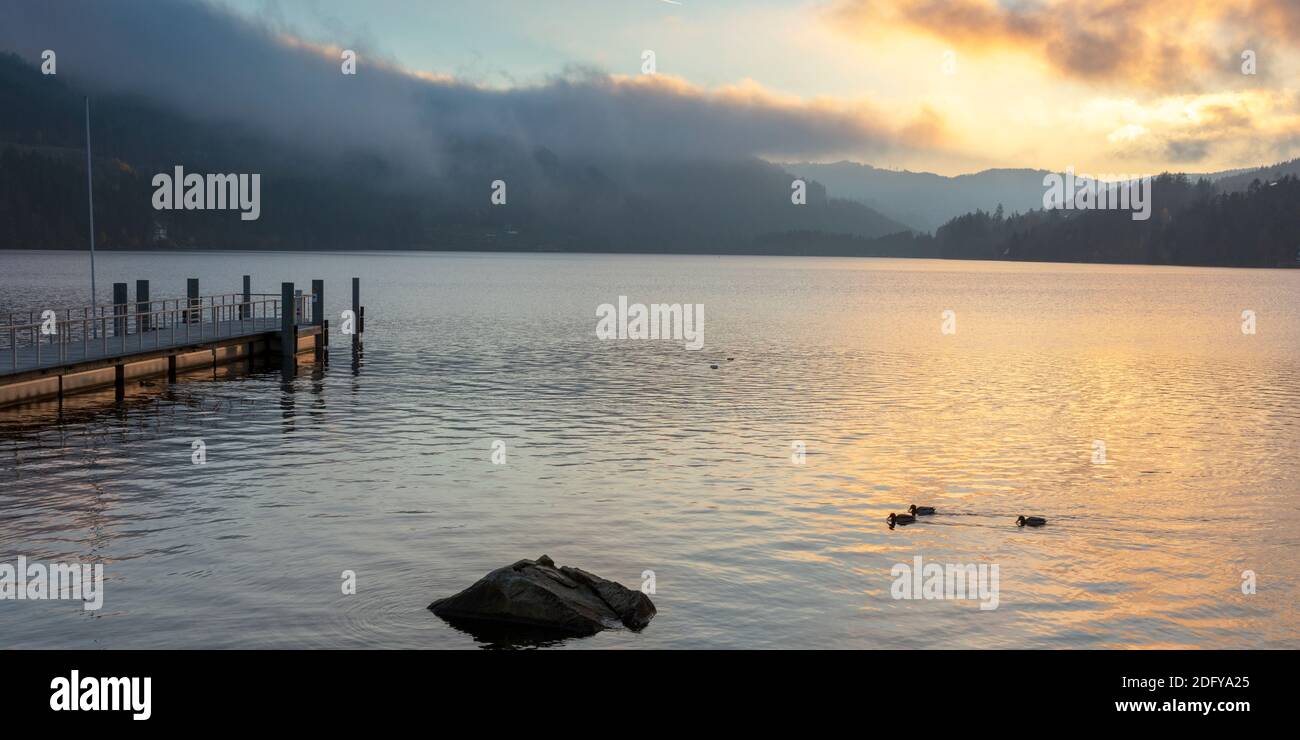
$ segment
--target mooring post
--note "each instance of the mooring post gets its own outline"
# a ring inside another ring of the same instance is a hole
[[[323,325],[324,315],[323,300],[324,284],[324,280],[318,279],[312,280],[312,324],[319,327]]]
[[[317,331],[315,338],[315,348],[317,355],[316,359],[320,360],[320,355],[325,345],[324,324],[324,303],[323,299],[324,285],[324,279],[312,279],[312,325],[316,327]]]
[[[359,343],[360,335],[360,328],[359,324],[361,311],[360,302],[360,281],[359,277],[352,277],[352,299],[351,308],[353,321],[352,322],[352,340],[354,344]]]
[[[151,307],[149,285],[149,280],[136,280],[136,317],[137,333],[142,333],[148,331],[151,326]]]
[[[127,321],[128,287],[127,283],[113,283],[113,291],[114,335],[124,337],[127,333]]]
[[[185,323],[193,323],[197,317],[201,322],[201,312],[193,310],[201,304],[199,296],[199,278],[189,278],[187,281],[187,310],[185,313]]]
[[[296,352],[295,296],[294,282],[282,282],[282,288],[281,323],[280,336],[281,356],[286,357],[292,357]]]
[[[251,275],[243,275],[243,300],[240,309],[240,318],[243,319],[249,318],[248,313],[249,313],[251,298]]]

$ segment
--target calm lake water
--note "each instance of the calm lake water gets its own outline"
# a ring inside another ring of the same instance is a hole
[[[556,648],[1193,647],[1300,647],[1296,608],[1300,545],[1300,271],[810,258],[442,254],[98,254],[100,298],[109,301],[112,282],[150,278],[155,297],[182,296],[186,277],[201,277],[203,293],[237,290],[246,272],[259,292],[278,292],[279,281],[324,278],[331,317],[348,307],[351,276],[361,276],[368,323],[362,358],[336,335],[328,368],[305,367],[287,381],[278,370],[218,369],[130,390],[121,404],[108,392],[0,412],[0,562],[89,560],[106,564],[105,607],[88,613],[75,601],[0,601],[0,647],[319,647],[476,648],[491,644],[446,624],[424,608],[499,566],[544,554],[634,587],[652,569],[658,617],[640,634],[619,630],[550,644]],[[86,254],[0,252],[0,309],[82,304],[89,284]],[[692,353],[673,341],[598,341],[595,308],[622,295],[632,302],[705,304],[705,349]],[[999,607],[983,611],[975,600],[895,600],[891,567],[919,555],[931,563],[998,565]],[[937,506],[941,514],[891,531],[883,519],[911,503]],[[1019,513],[1047,516],[1043,529],[1016,528]],[[195,438],[207,444],[207,465],[190,463]],[[357,594],[340,592],[344,570],[356,571]],[[1256,312],[1257,334],[1242,332],[1242,310]],[[956,312],[956,334],[940,332],[945,310]],[[495,439],[506,443],[506,464],[491,461]],[[1243,594],[1243,571],[1254,572],[1258,593]],[[807,445],[804,465],[791,461],[794,441]]]

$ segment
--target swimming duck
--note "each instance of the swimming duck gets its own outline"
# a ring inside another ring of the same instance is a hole
[[[1046,519],[1039,516],[1028,516],[1028,517],[1021,515],[1017,520],[1017,525],[1022,527],[1025,526],[1042,526],[1046,524]]]
[[[936,512],[936,508],[927,506],[919,507],[913,504],[909,508],[910,513],[915,516],[930,515],[934,515]]]
[[[900,514],[892,513],[888,516],[887,521],[891,527],[897,524],[909,524],[916,521],[916,516],[909,514]]]

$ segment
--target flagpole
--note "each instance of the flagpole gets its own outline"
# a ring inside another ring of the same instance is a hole
[[[90,236],[91,282],[92,289],[91,304],[92,312],[96,303],[95,262],[95,246],[94,223],[93,196],[92,166],[91,159],[90,122],[89,100],[87,95],[85,102],[86,136],[87,172]]]

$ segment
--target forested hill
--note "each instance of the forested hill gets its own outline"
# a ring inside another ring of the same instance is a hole
[[[1149,220],[1134,221],[1126,210],[1036,211],[1010,217],[981,211],[954,219],[937,231],[935,239],[940,256],[948,258],[1270,267],[1300,267],[1300,180],[1291,174],[1274,181],[1255,180],[1242,191],[1223,191],[1205,179],[1193,181],[1185,176],[1165,174],[1152,180],[1152,214]]]
[[[511,142],[481,140],[447,142],[451,156],[437,168],[341,151],[324,155],[271,139],[229,121],[201,121],[137,97],[91,94],[97,242],[98,248],[421,249],[716,252],[753,250],[763,234],[803,230],[870,238],[906,228],[859,203],[828,198],[820,183],[807,182],[807,205],[791,204],[792,174],[758,159],[629,161],[608,158],[564,159],[544,148],[523,152]],[[84,248],[87,242],[83,93],[57,76],[46,76],[16,56],[0,54],[0,248]],[[234,211],[158,211],[152,207],[152,177],[181,165],[190,173],[260,173],[262,210],[258,220],[243,221]],[[506,205],[491,205],[491,183],[500,178],[509,184]]]
[[[1149,220],[1133,221],[1128,210],[1039,210],[1007,216],[999,207],[991,213],[981,210],[954,218],[933,234],[902,233],[871,240],[806,232],[765,236],[767,250],[801,254],[1060,262],[1295,268],[1300,267],[1300,179],[1289,174],[1272,181],[1256,179],[1245,190],[1224,192],[1207,180],[1167,174],[1153,179],[1153,208]]]

